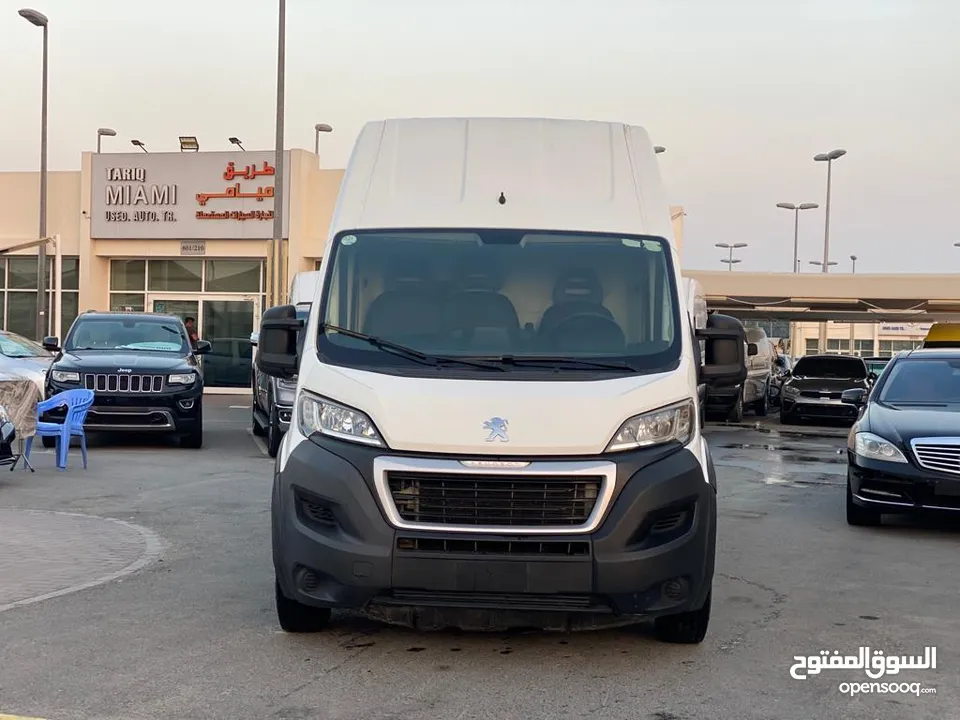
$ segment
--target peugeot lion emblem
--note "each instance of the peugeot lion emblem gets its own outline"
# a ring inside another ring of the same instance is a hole
[[[508,424],[508,420],[498,417],[493,417],[483,423],[483,428],[489,432],[486,442],[493,442],[498,439],[501,442],[509,442],[507,431]]]

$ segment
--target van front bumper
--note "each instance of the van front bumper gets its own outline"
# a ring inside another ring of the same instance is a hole
[[[453,608],[654,617],[697,609],[704,604],[713,582],[716,540],[716,484],[712,463],[707,455],[707,475],[691,451],[677,446],[623,453],[607,458],[538,458],[553,461],[609,460],[616,465],[616,476],[610,501],[595,531],[579,534],[511,534],[509,526],[497,533],[449,532],[398,529],[388,522],[373,480],[373,462],[378,455],[414,461],[421,457],[317,438],[299,443],[275,479],[272,500],[273,556],[277,579],[284,595],[305,605],[357,609],[383,606]]]

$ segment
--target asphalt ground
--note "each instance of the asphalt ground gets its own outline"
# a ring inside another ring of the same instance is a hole
[[[670,646],[655,641],[646,626],[566,634],[541,632],[494,633],[418,632],[352,616],[336,616],[329,631],[296,637],[280,632],[274,616],[269,524],[271,463],[249,431],[249,398],[238,397],[207,398],[205,447],[196,452],[169,442],[93,444],[85,473],[74,450],[68,471],[56,472],[52,453],[34,452],[35,473],[0,470],[0,712],[49,720],[220,719],[352,720],[621,718],[634,720],[871,718],[960,718],[960,619],[957,612],[956,558],[960,532],[942,523],[900,521],[869,529],[846,526],[843,507],[845,429],[779,428],[771,417],[758,428],[713,425],[708,432],[719,472],[719,543],[711,631],[700,646]],[[794,658],[831,650],[854,656],[864,646],[890,654],[919,655],[927,645],[937,647],[937,667],[871,681],[862,670],[825,670],[802,681],[790,677]],[[918,693],[867,692],[858,682],[917,683]]]

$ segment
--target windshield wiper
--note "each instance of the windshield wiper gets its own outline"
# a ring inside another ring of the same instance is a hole
[[[524,356],[518,357],[510,355],[476,358],[489,361],[495,361],[508,366],[539,367],[550,369],[557,369],[561,367],[576,366],[583,368],[588,368],[615,371],[627,371],[635,374],[636,369],[627,363],[617,362],[608,362],[589,360],[571,357],[559,356]]]
[[[447,364],[460,364],[490,370],[506,371],[501,365],[474,359],[446,356],[430,355],[406,346],[368,334],[334,325],[324,323],[320,325],[320,331],[333,331],[363,341],[381,350],[407,358],[419,363],[436,367]]]

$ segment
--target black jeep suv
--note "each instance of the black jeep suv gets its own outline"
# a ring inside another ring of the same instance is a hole
[[[200,340],[195,351],[191,347],[185,327],[180,319],[171,315],[149,313],[85,312],[75,320],[61,346],[56,337],[44,338],[43,347],[57,354],[47,373],[46,394],[47,398],[67,390],[85,388],[95,391],[95,398],[85,423],[85,430],[93,432],[169,433],[179,435],[181,446],[200,449],[203,438],[202,409],[203,381],[197,356],[209,352],[211,344]],[[62,422],[63,408],[44,414],[43,420]],[[54,438],[43,438],[44,446],[52,446]]]

